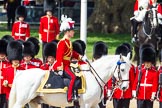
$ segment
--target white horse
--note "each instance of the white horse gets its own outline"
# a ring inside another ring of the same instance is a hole
[[[131,64],[129,58],[129,56],[126,57],[118,55],[107,55],[109,56],[104,56],[97,60],[92,63],[91,62],[90,68],[88,65],[88,69],[93,67],[92,71],[85,71],[84,73],[86,81],[86,91],[84,94],[80,94],[79,102],[80,106],[80,108],[99,108],[98,103],[100,102],[103,95],[101,94],[104,86],[106,82],[110,79],[113,74],[118,80],[120,74],[120,79],[125,80],[129,78],[129,72]],[[67,102],[67,95],[64,93],[51,94],[43,93],[37,93],[36,91],[40,85],[43,78],[45,74],[45,71],[38,68],[33,68],[35,69],[31,69],[18,72],[17,73],[13,82],[13,85],[10,93],[9,100],[9,108],[21,108],[27,103],[29,103],[30,108],[37,108],[39,103],[45,103],[54,106],[62,107],[63,108],[67,106],[73,106],[73,104]],[[123,83],[121,83],[121,89],[125,89],[128,88],[128,81],[123,81]],[[86,67],[82,66],[81,69],[83,70],[87,70]],[[96,81],[96,77],[98,79],[99,83]],[[120,66],[120,69],[115,67],[117,67]],[[123,62],[119,62],[120,59]],[[100,84],[102,86],[102,90],[100,86]],[[91,73],[93,72],[94,74]]]

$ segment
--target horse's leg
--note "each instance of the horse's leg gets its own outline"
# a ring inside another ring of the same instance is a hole
[[[35,101],[30,101],[29,104],[29,108],[38,108],[38,103]]]

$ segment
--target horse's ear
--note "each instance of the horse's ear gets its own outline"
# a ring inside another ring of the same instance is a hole
[[[130,51],[127,55],[128,60],[129,60],[131,56],[131,52]]]

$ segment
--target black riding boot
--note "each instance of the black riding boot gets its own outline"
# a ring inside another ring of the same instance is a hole
[[[5,103],[6,105],[6,95],[4,94],[0,94],[0,104],[1,108],[6,108]]]
[[[132,19],[131,21],[133,28],[132,33],[133,31],[132,42],[134,41],[134,42],[138,40],[137,35],[137,28],[139,23],[136,19]]]

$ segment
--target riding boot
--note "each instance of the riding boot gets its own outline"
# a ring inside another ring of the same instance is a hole
[[[137,28],[139,23],[136,19],[132,19],[131,21],[133,28],[132,33],[133,31],[132,41],[137,41],[138,37],[137,39]]]
[[[41,108],[49,108],[49,105],[43,103],[42,105],[41,103]]]
[[[6,108],[5,105],[6,101],[6,97],[5,94],[0,94],[0,104],[1,108]]]

